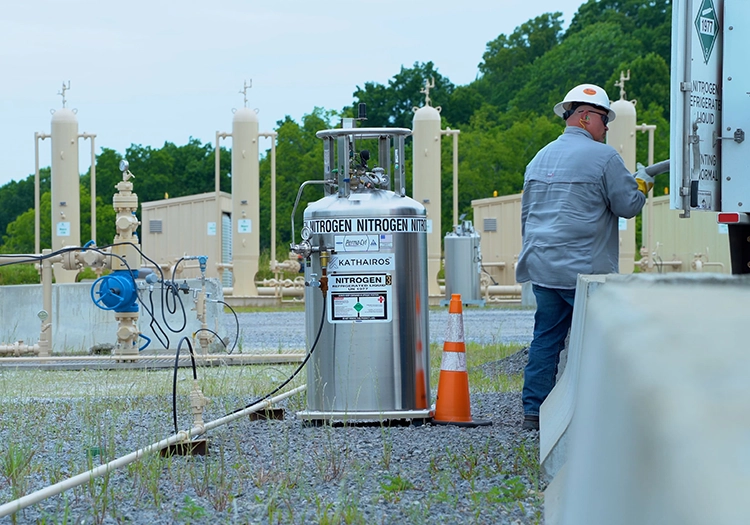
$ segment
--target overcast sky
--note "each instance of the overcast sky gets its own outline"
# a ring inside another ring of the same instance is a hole
[[[216,131],[231,131],[232,109],[243,106],[242,83],[253,83],[248,92],[248,107],[259,109],[260,131],[271,131],[286,114],[298,121],[317,106],[336,111],[351,103],[354,90],[368,81],[385,84],[404,66],[430,61],[457,86],[473,81],[487,44],[501,33],[510,34],[517,26],[542,13],[560,11],[566,26],[584,0],[326,0],[279,0],[262,2],[254,0],[180,1],[36,0],[4,2],[0,23],[0,185],[34,173],[34,132],[50,133],[51,110],[62,107],[61,86],[70,81],[66,107],[77,110],[79,132],[96,133],[97,154],[104,146],[122,153],[132,143],[160,148],[166,140],[182,146],[191,136],[213,144]],[[90,142],[82,141],[79,148],[80,172],[88,171]],[[50,165],[50,139],[40,142],[40,166]],[[270,147],[263,138],[261,150]]]

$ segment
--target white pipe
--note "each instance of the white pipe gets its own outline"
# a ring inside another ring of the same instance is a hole
[[[280,354],[204,354],[194,353],[195,362],[215,360],[249,362],[267,361],[276,363],[287,362],[298,362],[304,360],[304,355],[300,353]],[[123,360],[123,356],[111,355],[61,356],[57,355],[43,358],[43,362],[98,362],[118,362]],[[133,361],[174,360],[175,354],[164,354],[162,355],[137,355],[127,356],[127,361]],[[23,356],[17,357],[0,357],[0,364],[5,365],[13,363],[30,362],[36,362],[41,360],[37,357]],[[180,355],[180,362],[190,360],[190,354]]]
[[[232,135],[225,132],[216,131],[215,146],[215,189],[216,211],[216,224],[217,256],[220,264],[223,259],[223,233],[222,226],[223,214],[221,202],[220,187],[220,139]],[[220,275],[222,273],[220,269]]]
[[[96,134],[89,134],[85,132],[78,136],[84,139],[91,139],[91,178],[90,183],[91,205],[91,238],[96,244],[96,171],[95,148],[95,140]]]
[[[260,137],[272,138],[271,151],[271,226],[271,258],[272,271],[276,260],[276,178],[276,142],[277,132],[265,132],[257,134]]]
[[[452,130],[449,128],[440,131],[442,135],[452,135],[453,139],[452,147],[453,149],[452,153],[453,167],[453,223],[454,225],[458,224],[458,145],[458,135],[461,130]]]
[[[682,265],[684,261],[678,260],[671,260],[669,261],[655,261],[652,263],[656,266],[669,266],[678,267]]]
[[[29,353],[38,354],[40,350],[40,346],[38,344],[32,345],[28,345],[24,343],[20,341],[12,344],[0,344],[0,354],[6,354],[10,353],[14,354],[20,358],[21,353]]]
[[[39,139],[43,140],[52,136],[44,133],[35,132],[35,182],[34,193],[35,215],[35,252],[40,253],[40,182],[39,159]]]
[[[484,288],[489,292],[489,295],[520,295],[522,291],[522,286],[519,284],[515,285],[491,285]]]
[[[502,261],[492,262],[486,262],[482,261],[481,266],[486,267],[491,267],[504,268],[506,267],[506,263]]]
[[[491,295],[520,295],[522,291],[522,287],[519,283],[515,285],[493,285],[480,287],[484,295],[488,294]],[[440,286],[441,293],[445,293],[445,286]]]
[[[648,223],[646,233],[646,239],[645,243],[647,251],[647,269],[650,270],[654,267],[652,246],[653,240],[653,186],[648,193],[648,201],[647,209]],[[648,167],[654,163],[654,133],[656,129],[656,125],[642,124],[635,129],[644,132],[648,131]]]
[[[186,441],[195,436],[203,434],[207,431],[264,408],[306,389],[306,384],[292,390],[265,401],[205,424],[192,427],[189,431],[181,431],[170,437],[155,443],[83,473],[62,481],[0,506],[0,517],[8,516],[38,502],[95,479],[116,469],[134,462],[151,453],[157,452],[173,444]]]

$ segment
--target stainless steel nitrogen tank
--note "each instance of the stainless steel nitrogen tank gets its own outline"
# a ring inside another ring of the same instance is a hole
[[[480,245],[480,235],[474,228],[472,222],[467,220],[462,220],[460,225],[455,225],[453,231],[446,234],[444,238],[445,262],[445,299],[440,303],[448,305],[453,294],[461,294],[462,304],[484,305],[484,301],[481,297],[481,263],[482,259]]]
[[[309,204],[304,213],[305,235],[314,248],[306,262],[306,332],[308,348],[316,344],[307,366],[307,418],[335,419],[339,416],[354,419],[427,417],[429,406],[429,339],[427,271],[427,220],[425,207],[401,192],[396,192],[365,183],[369,178],[346,170],[347,180],[340,181],[348,188]],[[327,292],[323,294],[317,284],[323,275],[327,276]],[[381,173],[380,181],[384,184],[391,180]],[[404,178],[396,176],[397,186]],[[386,158],[381,150],[380,159]]]

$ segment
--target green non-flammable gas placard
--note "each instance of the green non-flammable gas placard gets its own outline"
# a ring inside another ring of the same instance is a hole
[[[719,30],[719,24],[713,0],[703,0],[694,22],[698,34],[698,38],[703,52],[704,62],[708,64],[715,44],[718,38]]]

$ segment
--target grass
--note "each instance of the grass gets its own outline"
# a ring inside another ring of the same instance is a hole
[[[523,382],[522,373],[509,376],[503,375],[488,375],[479,365],[500,360],[506,358],[522,349],[524,345],[516,344],[505,344],[497,343],[489,345],[481,345],[474,343],[466,343],[466,361],[469,378],[469,383],[473,392],[488,393],[494,393],[518,391],[522,388]],[[433,343],[430,347],[430,384],[434,386],[438,384],[442,357],[442,349],[440,345]]]

